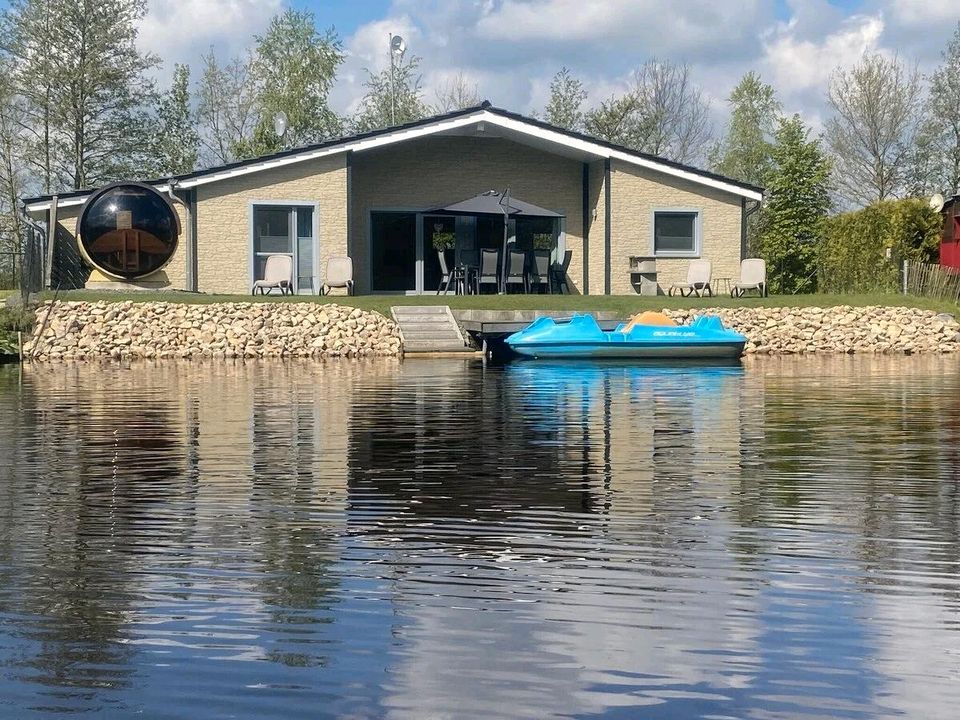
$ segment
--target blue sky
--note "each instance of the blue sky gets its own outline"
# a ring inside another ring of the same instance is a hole
[[[330,99],[336,110],[349,113],[362,97],[365,68],[382,68],[388,61],[386,46],[388,32],[403,34],[412,53],[421,57],[425,100],[433,102],[438,88],[459,74],[495,104],[526,113],[541,109],[547,99],[551,76],[565,65],[584,81],[593,104],[624,88],[633,69],[652,57],[690,64],[693,76],[712,106],[718,132],[725,121],[727,94],[747,70],[754,70],[775,87],[786,111],[802,113],[813,126],[820,126],[825,116],[825,95],[832,70],[855,63],[866,51],[895,55],[929,73],[960,19],[960,0],[151,0],[140,32],[140,45],[166,60],[157,77],[164,83],[175,61],[197,67],[200,55],[212,47],[222,57],[243,53],[273,15],[289,5],[314,12],[319,27],[334,26],[342,37],[347,56]]]

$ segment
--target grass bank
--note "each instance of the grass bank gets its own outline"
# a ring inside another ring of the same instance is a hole
[[[828,307],[840,305],[863,306],[910,307],[959,314],[960,306],[951,302],[897,294],[830,295],[824,294],[792,295],[735,299],[725,296],[710,298],[681,298],[637,296],[526,295],[436,296],[389,296],[375,295],[348,297],[288,296],[266,296],[199,294],[180,292],[133,293],[113,292],[71,291],[59,294],[62,300],[152,302],[157,301],[197,304],[240,302],[291,302],[336,303],[389,314],[390,306],[440,304],[456,309],[588,311],[612,311],[625,317],[644,310],[668,308],[681,309],[703,307]],[[43,297],[52,297],[52,292]]]

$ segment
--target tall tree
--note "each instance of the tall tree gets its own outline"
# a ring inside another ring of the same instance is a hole
[[[199,139],[190,107],[190,94],[189,83],[190,71],[187,65],[176,64],[170,88],[160,98],[157,109],[156,151],[156,170],[154,174],[158,176],[176,175],[191,172],[197,163]]]
[[[273,17],[265,34],[256,38],[256,49],[251,70],[256,88],[258,118],[251,139],[241,141],[233,147],[236,157],[251,157],[275,152],[283,148],[317,142],[340,134],[343,128],[339,118],[328,106],[328,96],[335,80],[337,69],[344,59],[341,41],[332,28],[320,33],[316,27],[314,16],[311,12],[288,9]],[[287,129],[283,139],[277,136],[274,129],[274,117],[282,111],[288,119]]]
[[[831,161],[825,154],[818,139],[810,139],[810,133],[798,115],[779,121],[771,153],[772,166],[766,180],[767,197],[760,222],[757,251],[767,261],[771,290],[779,294],[814,290],[817,242],[822,236],[824,222],[831,207],[830,186]]]
[[[252,71],[253,57],[235,58],[225,65],[220,63],[212,50],[202,58],[203,70],[196,89],[197,118],[200,141],[200,154],[202,163],[223,164],[236,160],[234,151],[241,143],[250,141],[258,119],[257,106],[257,90]]]
[[[359,133],[419,120],[426,116],[427,108],[422,99],[422,79],[419,73],[420,58],[416,56],[402,56],[395,60],[393,66],[377,73],[368,70],[368,77],[364,84],[367,91],[353,120],[354,129]]]
[[[585,125],[588,132],[608,140],[679,162],[695,162],[703,159],[704,151],[712,135],[708,106],[700,90],[693,82],[687,65],[678,65],[665,61],[651,60],[633,72],[628,90],[624,95],[612,97],[585,115]]]
[[[39,179],[39,185],[43,192],[50,192],[58,187],[53,160],[54,127],[53,118],[56,94],[61,90],[57,76],[54,58],[58,43],[56,31],[62,0],[14,0],[3,14],[1,33],[6,39],[3,49],[10,62],[7,68],[13,81],[13,92],[24,99],[23,108],[26,115],[23,127],[29,144],[22,158],[32,167]]]
[[[37,47],[42,17],[47,13],[54,28],[41,37],[48,50],[35,68],[27,58],[21,58],[24,70],[21,89],[32,113],[48,120],[51,186],[88,187],[121,177],[136,177],[149,159],[152,148],[150,108],[153,100],[153,85],[145,74],[158,63],[155,57],[141,53],[136,46],[138,27],[145,13],[145,0],[104,0],[94,3],[87,0],[20,0],[11,7],[9,31],[13,48]],[[48,102],[45,94],[30,92],[27,86],[31,76],[45,77],[47,72],[56,82]]]
[[[430,110],[435,114],[440,114],[481,105],[481,99],[477,83],[471,85],[462,72],[458,72],[456,76],[440,84],[435,91],[436,102]]]
[[[958,23],[953,36],[946,50],[942,53],[943,63],[931,76],[929,101],[927,115],[931,124],[930,131],[932,138],[933,151],[940,160],[940,168],[935,181],[937,186],[933,189],[960,192],[960,21]]]
[[[550,85],[550,97],[545,110],[545,120],[553,125],[571,130],[579,131],[583,129],[584,121],[583,105],[587,98],[587,93],[581,81],[574,76],[568,68],[562,67],[553,78]]]
[[[0,253],[8,252],[19,253],[21,238],[21,220],[18,204],[28,180],[27,169],[23,164],[22,159],[26,150],[26,138],[24,129],[27,123],[24,100],[17,94],[13,74],[8,63],[0,62]]]
[[[834,115],[826,122],[826,137],[835,162],[837,187],[841,195],[851,202],[865,204],[901,195],[905,190],[910,164],[911,154],[920,124],[921,80],[918,70],[908,68],[896,58],[889,59],[876,54],[866,56],[850,70],[838,69],[832,76],[827,98]]]
[[[758,74],[751,71],[745,75],[731,93],[727,102],[731,109],[729,125],[725,136],[718,144],[711,164],[718,173],[756,185],[762,185],[771,166],[772,139],[776,130],[781,108],[772,86],[763,83]]]

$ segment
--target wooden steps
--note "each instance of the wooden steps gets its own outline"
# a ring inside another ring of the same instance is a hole
[[[404,354],[430,353],[470,353],[475,352],[468,345],[448,306],[439,305],[412,306],[403,305],[391,307],[391,314],[398,325],[403,343]]]

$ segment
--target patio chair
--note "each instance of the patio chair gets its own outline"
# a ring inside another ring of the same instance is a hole
[[[682,296],[691,296],[695,294],[700,298],[706,294],[713,296],[711,285],[712,275],[712,264],[710,260],[702,259],[690,260],[687,275],[686,282],[671,284],[667,294],[672,297],[677,291]]]
[[[461,267],[456,267],[452,269],[448,267],[446,250],[437,250],[438,257],[441,273],[441,277],[436,294],[438,295],[442,292],[447,295],[451,284],[453,285],[455,294],[459,292],[464,275]]]
[[[499,250],[485,248],[481,250],[480,259],[480,267],[477,279],[477,293],[479,294],[483,285],[492,284],[499,290],[499,278],[498,274],[500,258]]]
[[[511,250],[508,254],[508,264],[505,272],[504,281],[504,290],[507,291],[510,285],[519,285],[523,292],[528,292],[528,281],[526,273],[526,262],[527,256],[525,252],[516,250]]]
[[[259,288],[261,295],[268,294],[275,288],[279,289],[282,295],[293,294],[293,283],[292,279],[293,267],[292,256],[279,254],[268,255],[265,262],[263,278],[254,282],[252,289],[252,295],[256,295]]]
[[[731,297],[744,297],[747,291],[754,290],[762,297],[766,297],[768,293],[767,286],[765,260],[757,258],[751,258],[742,260],[739,281],[733,284],[731,291]]]
[[[474,293],[479,294],[479,290],[477,286],[477,280],[480,268],[480,253],[476,250],[460,250],[460,256],[459,269],[462,273],[466,293]]]
[[[328,259],[324,282],[321,288],[321,295],[329,295],[332,288],[339,287],[345,288],[348,295],[352,295],[354,286],[353,277],[353,265],[351,257],[341,256],[335,256]]]
[[[542,287],[546,287],[548,293],[552,291],[552,275],[550,265],[550,250],[534,250],[531,254],[527,276],[527,286],[528,292],[538,290]]]
[[[551,272],[552,286],[556,288],[562,295],[565,287],[568,295],[570,292],[567,275],[572,259],[572,250],[565,250],[562,263],[554,263],[551,267]]]

